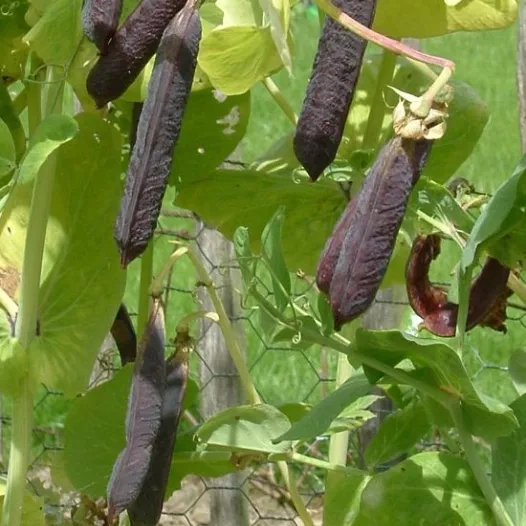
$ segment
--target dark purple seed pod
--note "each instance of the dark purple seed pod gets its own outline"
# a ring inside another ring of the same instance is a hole
[[[184,6],[186,0],[142,0],[114,34],[105,52],[98,60],[91,70],[87,78],[87,90],[99,108],[121,96],[131,85],[157,50],[164,31],[172,19]]]
[[[117,29],[119,20],[122,10],[122,0],[85,0],[82,11],[82,19],[83,29],[86,37],[96,45],[101,54],[106,54],[109,44]]]
[[[111,328],[111,334],[114,339],[118,349],[122,366],[135,361],[137,349],[137,339],[134,327],[126,307],[123,303],[120,306]]]
[[[174,150],[180,133],[183,118],[195,71],[201,33],[201,26],[198,12],[195,7],[188,5],[174,18],[166,29],[161,42],[150,82],[147,96],[140,116],[135,145],[133,149],[127,174],[124,192],[114,230],[114,236],[121,254],[121,263],[124,268],[145,250],[154,233],[171,169]]]
[[[354,196],[348,203],[340,218],[336,224],[330,237],[327,241],[318,263],[316,279],[316,283],[320,291],[329,294],[330,286],[338,260],[343,242],[347,233],[351,227],[354,220],[354,213],[356,206],[357,196]]]
[[[370,171],[366,176],[358,194],[352,224],[345,237],[330,286],[329,295],[335,323],[335,329],[339,330],[343,324],[354,319],[363,313],[372,303],[387,269],[412,188],[416,183],[431,150],[432,142],[427,140],[415,141],[395,136],[383,147]]]
[[[346,120],[353,98],[366,45],[366,41],[345,28],[330,17],[326,16],[305,98],[297,125],[293,143],[296,156],[314,182],[334,159],[341,142]],[[334,5],[364,26],[371,27],[376,9],[376,0],[335,0]]]
[[[108,513],[110,522],[130,505],[138,497],[149,468],[152,451],[161,423],[161,415],[165,386],[165,363],[164,354],[165,340],[164,317],[161,301],[155,300],[151,315],[140,344],[134,370],[128,403],[126,426],[126,446],[116,460],[108,486]]]
[[[178,424],[182,410],[184,397],[186,392],[188,373],[187,352],[176,351],[166,362],[166,374],[165,391],[161,413],[161,425],[156,439],[153,446],[153,450],[149,469],[138,497],[128,509],[131,526],[155,526],[158,522],[162,513],[165,492],[168,481],[177,433]]]

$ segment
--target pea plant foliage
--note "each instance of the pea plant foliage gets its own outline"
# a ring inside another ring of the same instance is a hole
[[[260,463],[273,463],[303,524],[315,524],[295,486],[294,468],[302,464],[317,470],[324,483],[323,526],[525,525],[526,468],[521,449],[526,436],[525,363],[522,327],[511,322],[510,309],[525,309],[526,158],[518,159],[512,174],[498,174],[502,184],[489,196],[459,176],[459,169],[474,152],[492,111],[455,70],[455,56],[433,56],[404,45],[404,37],[424,39],[456,32],[500,31],[514,23],[519,13],[516,0],[337,0],[315,0],[320,23],[316,54],[299,114],[271,77],[281,70],[292,77],[297,57],[291,22],[305,7],[291,0],[45,0],[0,1],[0,390],[12,409],[8,470],[0,496],[1,526],[46,524],[45,506],[25,480],[30,461],[35,395],[42,385],[72,399],[63,430],[65,448],[52,472],[90,500],[105,499],[97,515],[106,524],[156,525],[166,501],[188,474],[216,477]],[[265,403],[255,387],[240,342],[194,244],[178,242],[153,275],[153,261],[160,253],[153,240],[162,206],[172,205],[194,212],[232,241],[243,281],[242,306],[255,314],[268,342],[298,350],[324,348],[338,358],[335,389],[314,406],[298,400],[278,407]],[[196,323],[202,316],[219,325],[245,392],[245,404],[226,409],[193,428],[180,424],[181,414],[195,402],[199,391],[191,373]],[[225,163],[246,135],[253,94],[262,85],[290,124],[290,131],[252,162]],[[205,287],[215,309],[208,313],[193,307],[172,327],[161,295],[169,271],[179,280],[184,264],[196,274],[196,287]],[[400,325],[367,330],[361,321],[379,293],[395,285],[407,291],[408,304]],[[375,416],[368,408],[381,391],[395,407],[360,453],[364,462],[348,462],[349,435]],[[508,361],[505,377],[510,395],[476,381],[472,356],[493,347]],[[98,351],[110,331],[119,349],[120,363],[114,377],[90,390],[88,384]],[[124,298],[126,283],[139,278],[127,267],[135,261],[141,267],[137,322],[132,322]],[[330,445],[324,458],[311,455],[305,445],[325,436]],[[437,447],[420,447],[431,440]]]

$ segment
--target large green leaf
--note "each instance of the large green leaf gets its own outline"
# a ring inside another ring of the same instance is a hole
[[[415,401],[407,406],[388,415],[383,421],[378,430],[367,447],[365,453],[365,457],[367,464],[370,468],[386,462],[406,452],[418,442],[427,432],[431,426],[424,405],[419,401]]]
[[[221,27],[215,29],[201,40],[198,62],[200,66],[210,79],[214,87],[229,95],[241,94],[247,91],[256,83],[277,70],[282,66],[280,55],[273,41],[270,27],[242,26]]]
[[[116,458],[126,444],[125,433],[125,422],[128,399],[134,365],[130,363],[114,375],[112,379],[92,389],[84,396],[75,400],[66,418],[64,430],[64,467],[69,478],[74,487],[93,498],[97,498],[106,494],[106,488]],[[197,386],[192,380],[188,385],[184,403],[185,408],[191,405],[197,393]],[[171,476],[167,491],[172,491],[178,487],[178,481]],[[178,442],[176,448],[187,446],[187,441]],[[195,445],[189,449],[196,449]]]
[[[332,422],[349,406],[359,398],[367,394],[371,390],[371,386],[363,373],[356,373],[344,383],[326,397],[301,419],[293,423],[291,428],[287,432],[276,438],[276,441],[289,440],[303,440],[315,438],[323,434],[329,427]]]
[[[517,426],[517,421],[509,407],[478,392],[473,385],[459,356],[451,347],[437,341],[415,338],[397,331],[370,331],[358,329],[356,336],[356,342],[359,352],[373,357],[393,367],[407,358],[411,361],[416,369],[415,373],[419,379],[439,389],[454,393],[463,400],[464,417],[471,433],[489,439],[510,434]],[[365,368],[372,379],[378,380],[380,376]]]
[[[232,451],[253,452],[267,454],[284,452],[290,449],[290,441],[283,441],[278,444],[274,444],[274,439],[282,434],[291,426],[287,417],[277,409],[272,406],[263,404],[232,407],[222,411],[205,422],[197,431],[196,438],[200,444],[206,444],[208,449],[227,449]]]
[[[517,16],[517,0],[464,0],[454,6],[448,6],[445,0],[428,0],[424,2],[417,0],[399,0],[395,2],[388,0],[378,0],[378,4],[373,29],[383,34],[396,38],[408,37],[419,38],[426,38],[458,31],[480,31],[505,27],[513,23]]]
[[[524,445],[526,441],[526,394],[514,401],[511,406],[521,426],[508,437],[501,437],[497,439],[492,449],[492,480],[498,493],[502,500],[514,524],[524,524],[526,520],[526,457],[524,453]]]
[[[258,239],[265,226],[280,205],[285,205],[286,216],[283,229],[282,244],[288,268],[293,271],[299,268],[310,274],[314,273],[319,255],[339,216],[345,205],[345,201],[335,184],[324,180],[312,185],[306,178],[296,181],[289,177],[244,170],[218,170],[203,177],[186,181],[184,178],[178,187],[179,193],[176,200],[176,205],[193,210],[231,239],[238,226],[242,225],[248,228],[253,241],[252,250],[260,251]]]
[[[30,350],[30,360],[37,379],[49,387],[62,391],[68,396],[74,395],[86,388],[97,352],[112,323],[123,294],[126,274],[120,267],[119,259],[113,238],[113,222],[117,212],[121,192],[120,169],[120,136],[112,126],[96,117],[84,114],[76,117],[80,130],[73,140],[61,146],[56,152],[56,169],[50,215],[47,228],[39,302],[39,337],[33,340]],[[16,186],[7,203],[0,222],[0,267],[7,280],[1,284],[16,299],[21,269],[32,188],[31,184]]]
[[[404,526],[420,524],[428,526],[491,526],[495,524],[489,508],[467,463],[463,460],[447,453],[429,452],[413,456],[385,472],[374,476],[367,485],[362,493],[359,513],[352,526]]]
[[[333,526],[352,526],[359,511],[360,501],[363,490],[371,478],[367,473],[359,470],[349,470],[349,473],[333,473],[331,479],[328,480],[324,502],[323,517],[323,524]]]
[[[170,181],[177,186],[180,179],[185,181],[205,175],[218,167],[234,150],[245,134],[250,114],[250,91],[242,95],[226,97],[214,90],[208,89],[191,93],[185,113],[180,137],[176,146]]]

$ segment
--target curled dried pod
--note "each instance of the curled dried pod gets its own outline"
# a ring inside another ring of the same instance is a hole
[[[190,337],[188,331],[178,331],[177,337],[175,341],[176,351],[166,360],[166,372],[165,389],[161,413],[161,425],[156,439],[154,443],[150,465],[139,496],[128,509],[131,526],[155,526],[159,521],[162,511],[166,488],[168,481],[179,421],[182,410],[188,377],[188,357],[189,351],[193,345],[193,341]]]
[[[326,15],[305,98],[295,132],[293,144],[296,157],[314,181],[320,176],[323,171],[334,159],[342,139],[346,120],[353,98],[367,41],[353,33],[334,20]],[[376,8],[376,0],[336,0],[334,5],[363,25],[371,28]]]
[[[164,317],[161,301],[156,300],[153,305],[152,312],[140,343],[134,368],[128,403],[126,422],[126,445],[116,460],[108,486],[108,513],[110,522],[130,505],[138,497],[149,468],[152,451],[161,423],[161,416],[165,387],[165,363],[164,354],[165,340]]]
[[[82,11],[82,19],[83,29],[86,37],[96,45],[101,54],[106,54],[109,44],[117,29],[119,20],[122,10],[122,0],[85,0]]]
[[[355,197],[356,202],[350,227],[345,236],[330,285],[329,296],[335,323],[335,329],[339,330],[343,324],[354,319],[363,313],[372,303],[387,269],[395,244],[397,235],[407,207],[407,203],[412,189],[419,177],[431,150],[432,141],[422,140],[416,141],[395,136],[381,149],[376,160]]]
[[[104,53],[98,60],[89,73],[87,79],[87,91],[94,100],[99,108],[121,96],[128,89],[144,68],[156,51],[166,28],[175,15],[185,6],[185,0],[142,0],[113,35]]]
[[[137,346],[137,340],[135,330],[127,309],[125,305],[122,303],[119,308],[111,328],[111,334],[114,339],[118,349],[122,365],[124,366],[128,363],[134,362],[136,358]]]
[[[438,235],[421,235],[414,240],[411,252],[406,267],[406,286],[410,305],[417,315],[423,319],[422,325],[433,334],[444,337],[455,337],[458,315],[458,305],[447,300],[447,291],[430,282],[429,275],[431,263],[439,256],[441,239]],[[510,270],[495,259],[488,258],[478,276],[471,285],[466,326],[467,331],[478,325],[485,326],[501,332],[505,332],[506,304],[508,298],[512,292],[507,286]]]
[[[174,150],[180,133],[183,118],[195,71],[201,33],[201,26],[198,11],[193,5],[189,4],[176,15],[165,30],[157,55],[145,102],[140,114],[135,143],[132,153],[126,179],[124,192],[114,230],[114,236],[121,254],[121,263],[124,268],[145,250],[154,233],[171,169]]]

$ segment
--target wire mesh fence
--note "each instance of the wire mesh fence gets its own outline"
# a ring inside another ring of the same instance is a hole
[[[236,479],[222,477],[217,479],[189,476],[183,480],[181,489],[177,490],[165,504],[161,524],[182,526],[217,525],[217,502],[236,500],[241,505],[250,525],[265,526],[283,526],[302,525],[280,473],[273,464],[264,463],[244,470]],[[276,405],[294,402],[315,403],[330,393],[335,381],[336,360],[330,352],[320,347],[298,348],[269,342],[263,323],[255,310],[244,306],[230,317],[240,328],[245,345],[246,359],[257,389],[264,401]],[[60,453],[64,445],[64,417],[71,402],[58,393],[42,386],[34,408],[35,420],[31,466],[28,481],[36,496],[42,499],[48,524],[105,524],[105,498],[94,501],[70,488],[61,476]],[[220,260],[204,251],[201,242],[204,225],[185,212],[167,210],[161,217],[158,235],[164,241],[175,238],[193,242],[206,262],[214,283],[220,282],[225,273],[237,268],[231,256]],[[200,345],[213,325],[209,324],[197,336],[197,345],[191,363],[191,377],[199,384],[200,393],[194,405],[185,411],[181,426],[188,429],[203,422],[203,400],[212,383],[236,374],[214,370]],[[320,525],[323,511],[324,472],[311,466],[293,465],[293,472],[296,485],[315,523]],[[171,307],[183,297],[195,304],[199,299],[199,288],[193,279],[186,280],[189,286],[181,285],[176,272],[172,271],[168,278],[163,301],[174,320],[178,315]],[[99,352],[90,383],[90,389],[110,379],[119,365],[118,354],[109,336]],[[489,370],[507,374],[507,365],[493,361],[472,346],[468,362],[469,372],[475,380]],[[10,434],[10,405],[5,399],[1,406],[0,458],[5,472]],[[320,436],[298,452],[324,460],[328,459],[328,436]],[[511,304],[508,310],[508,324],[519,324],[526,328],[526,311],[522,306]],[[352,431],[348,455],[349,465],[359,465],[360,440],[358,431]],[[427,439],[419,444],[418,450],[435,450],[445,447],[440,440]],[[378,303],[387,303],[390,308],[406,306],[406,301],[380,299]],[[299,273],[297,279],[304,283],[303,292],[313,286]],[[192,228],[172,228],[174,214],[176,226],[183,221]],[[385,416],[386,411],[381,408],[374,410],[378,418]],[[136,314],[130,309],[132,317]]]

